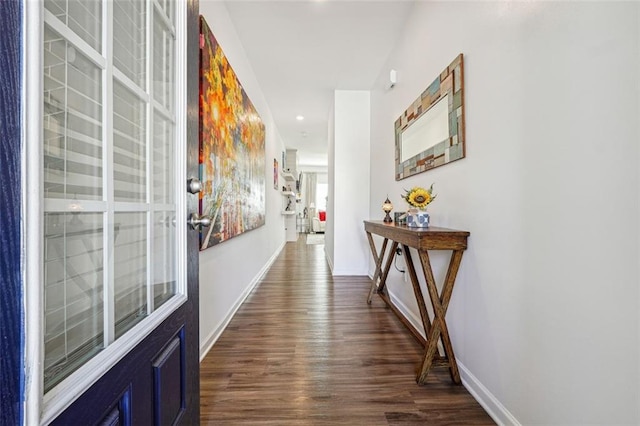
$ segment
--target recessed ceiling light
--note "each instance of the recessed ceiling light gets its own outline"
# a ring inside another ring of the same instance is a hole
[[[297,115],[296,118],[296,120],[300,121],[304,120],[304,116],[300,115]]]

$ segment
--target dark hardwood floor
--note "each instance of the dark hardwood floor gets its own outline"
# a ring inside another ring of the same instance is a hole
[[[366,302],[370,283],[369,277],[332,277],[324,257],[324,245],[307,245],[303,234],[296,243],[288,243],[268,272],[239,310],[227,328],[201,364],[201,424],[206,425],[447,425],[495,424],[463,386],[452,385],[447,368],[436,368],[431,371],[426,386],[417,386],[415,379],[423,348],[377,296],[369,306]]]

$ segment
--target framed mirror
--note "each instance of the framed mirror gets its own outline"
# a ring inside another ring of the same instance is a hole
[[[395,146],[396,180],[400,180],[465,157],[464,94],[463,61],[463,54],[459,54],[454,60],[426,89],[395,122]]]

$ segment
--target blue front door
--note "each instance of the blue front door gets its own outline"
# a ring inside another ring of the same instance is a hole
[[[85,36],[83,25],[101,35],[115,33],[126,46],[129,37],[118,25],[135,32],[135,22],[147,23],[139,35],[145,40],[157,37],[156,50],[169,64],[176,27],[168,21],[176,7],[184,7],[184,2],[154,1],[146,8],[141,1],[39,2],[44,18],[41,37],[44,48],[43,122],[39,124],[44,136],[21,141],[26,127],[32,124],[20,114],[26,101],[21,98],[21,56],[27,47],[22,29],[22,9],[34,5],[24,0],[3,0],[0,15],[3,30],[0,57],[0,198],[1,205],[0,226],[0,425],[36,424],[95,425],[197,424],[199,420],[198,231],[188,229],[181,234],[168,231],[188,224],[176,222],[176,202],[162,185],[172,179],[161,170],[173,170],[172,163],[186,157],[186,174],[180,177],[185,193],[187,179],[198,176],[198,116],[192,114],[185,120],[186,154],[170,153],[178,119],[171,117],[173,97],[165,90],[173,72],[142,59],[138,70],[127,59],[136,58],[136,42],[127,46],[129,57],[112,54],[109,37],[104,43]],[[23,144],[42,144],[43,185],[41,270],[42,282],[22,278],[26,269],[33,270],[34,264],[26,264],[22,253],[30,250],[21,234],[22,206],[30,203],[20,185],[26,151]],[[186,111],[197,111],[199,42],[198,0],[186,1]],[[144,330],[144,337],[80,392],[72,387],[84,362],[106,358],[110,346],[123,336],[135,336],[137,329]],[[25,294],[33,285],[43,290],[42,308],[35,320],[45,325],[38,331],[44,357],[26,353],[25,342],[33,340],[23,323],[35,322],[29,307],[24,313]],[[178,296],[187,301],[161,314],[165,319],[150,330],[135,327]],[[185,241],[186,251],[170,259],[161,245],[175,245],[175,234]],[[163,267],[167,262],[185,269],[186,283],[183,289],[168,277],[178,273]],[[92,7],[101,4],[81,21],[64,7]],[[197,195],[186,195],[186,212],[198,211]],[[128,11],[139,7],[140,19],[125,23]],[[124,114],[136,115],[136,107],[143,118],[139,127]],[[54,399],[68,400],[62,409],[50,410]],[[151,159],[165,156],[162,167],[149,166]],[[24,377],[23,371],[32,371],[39,367],[39,376]],[[127,258],[127,253],[138,253],[127,246],[136,247],[141,256]],[[148,163],[134,163],[137,155]],[[159,140],[164,151],[153,148]],[[97,11],[104,16],[93,23]],[[149,148],[137,148],[142,143],[151,144]],[[148,203],[154,196],[162,201]]]
[[[21,0],[5,0],[0,8],[0,27],[2,31],[0,38],[0,227],[0,425],[14,425],[22,423],[23,344],[23,328],[21,265],[21,225],[20,221],[21,201],[21,69]]]

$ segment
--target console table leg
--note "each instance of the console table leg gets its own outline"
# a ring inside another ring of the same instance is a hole
[[[452,294],[454,284],[460,265],[463,254],[463,251],[459,250],[454,250],[452,253],[451,258],[443,286],[443,290],[440,301],[444,312],[446,313]],[[444,345],[445,352],[450,363],[450,373],[452,380],[456,383],[460,384],[461,382],[457,364],[451,343],[448,334],[447,336],[448,345]]]
[[[453,287],[462,256],[462,251],[454,249],[440,297],[438,294],[437,288],[431,267],[428,254],[425,250],[419,252],[427,287],[434,312],[434,319],[432,328],[429,334],[427,347],[418,379],[418,383],[425,383],[427,375],[437,351],[437,342],[441,338],[449,367],[451,378],[456,383],[460,385],[461,381],[445,318],[446,313],[452,293]]]
[[[379,284],[377,288],[378,293],[383,293],[385,289],[386,285],[386,280],[388,276],[391,266],[393,262],[397,247],[398,247],[398,242],[392,241],[391,249],[389,252],[385,266],[385,267],[381,274]]]
[[[367,236],[371,250],[376,266],[371,286],[367,300],[367,304],[371,304],[371,300],[374,293],[378,287],[378,279],[381,273],[381,269],[382,263],[388,242],[387,238],[384,239],[380,254],[378,255],[373,238],[371,233],[367,232]]]
[[[426,337],[428,338],[432,327],[428,314],[423,294],[418,280],[417,275],[410,251],[408,245],[402,245],[403,251],[405,257],[405,261],[414,292],[415,297],[418,305]]]

